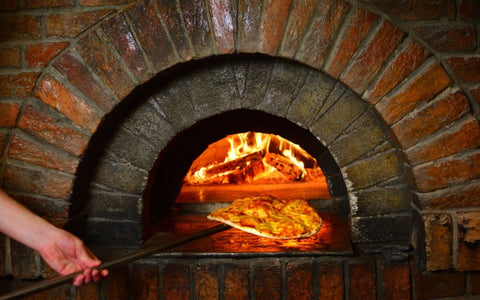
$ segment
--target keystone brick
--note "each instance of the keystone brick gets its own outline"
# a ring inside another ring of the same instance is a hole
[[[249,290],[250,273],[250,269],[249,264],[226,264],[224,274],[224,299],[250,299]]]
[[[313,265],[311,261],[306,261],[304,262],[292,262],[288,264],[286,269],[287,291],[287,299],[295,300],[296,299],[313,299]]]
[[[462,91],[456,90],[449,90],[437,97],[426,106],[418,110],[407,116],[397,123],[392,126],[392,129],[404,149],[409,147],[417,143],[426,137],[457,120],[470,111],[470,107],[469,100]]]
[[[74,1],[72,0],[27,0],[25,4],[25,8],[29,9],[44,8],[64,8],[73,7]]]
[[[447,59],[447,61],[456,75],[461,80],[465,82],[480,82],[480,57],[452,57]]]
[[[94,132],[101,119],[103,116],[100,112],[93,108],[86,102],[72,93],[61,83],[49,76],[45,76],[38,86],[34,94],[34,95],[38,97],[44,102],[55,108],[60,112],[67,116],[75,123],[85,128],[91,132]]]
[[[83,153],[89,141],[89,137],[77,129],[68,121],[57,112],[46,105],[40,105],[36,106],[27,105],[18,123],[18,127],[32,134],[41,138],[58,147],[76,155],[79,156]]]
[[[405,34],[390,22],[384,21],[369,44],[354,57],[351,65],[340,77],[343,82],[351,87],[356,92],[360,94],[366,89],[390,55],[401,41]]]
[[[444,272],[437,272],[420,274],[413,277],[414,285],[414,299],[421,300],[460,296],[465,294],[465,273],[457,272],[450,272],[446,271]]]
[[[305,36],[304,42],[298,52],[296,56],[297,59],[309,65],[316,67],[322,67],[332,46],[338,30],[344,19],[348,6],[345,2],[341,1],[328,0],[319,5],[313,17],[308,31]]]
[[[409,74],[423,63],[430,55],[430,53],[417,43],[411,39],[407,39],[405,45],[395,57],[387,66],[385,70],[382,71],[379,78],[371,87],[367,89],[363,96],[370,104],[375,104],[392,89],[405,79]]]
[[[91,11],[76,13],[53,14],[45,16],[45,33],[47,37],[75,37],[98,22],[101,19],[113,11],[111,10],[99,10],[97,11]]]
[[[194,283],[193,290],[194,295],[200,299],[219,299],[219,283],[217,275],[219,266],[213,262],[212,264],[204,263],[193,267],[193,273],[192,275]]]
[[[26,62],[29,67],[37,67],[44,66],[54,57],[69,45],[69,42],[60,42],[56,43],[46,43],[27,45],[26,49],[25,58]]]
[[[313,16],[318,0],[306,0],[304,1],[295,1],[292,6],[287,26],[286,27],[282,44],[279,53],[282,56],[289,57],[293,57],[295,54],[307,29],[309,22]]]
[[[256,299],[281,299],[282,295],[282,292],[280,288],[282,284],[281,271],[281,267],[280,262],[276,261],[267,265],[254,265],[253,287]]]
[[[392,17],[404,20],[435,20],[445,16],[451,19],[455,18],[455,5],[453,1],[447,0],[429,0],[415,1],[409,0],[403,1],[387,2],[383,0],[365,0],[365,1],[373,4],[385,12]]]
[[[480,178],[480,151],[474,151],[476,152],[466,154],[459,156],[455,156],[428,164],[418,166],[413,168],[413,174],[418,191],[423,192],[427,192],[447,187],[453,184],[475,179]]]
[[[480,212],[478,211],[473,212],[457,213],[458,229],[458,250],[457,269],[464,271],[466,270],[471,271],[480,271]]]
[[[159,273],[157,264],[150,262],[146,262],[140,261],[133,263],[132,269],[132,276],[130,276],[132,291],[133,295],[138,299],[155,300],[159,298]]]
[[[34,88],[39,73],[33,72],[23,72],[25,73],[12,74],[8,74],[0,75],[0,98],[8,98],[13,97],[17,98],[29,96]]]
[[[426,102],[430,100],[437,94],[450,85],[451,81],[440,64],[431,64],[415,77],[411,78],[403,85],[401,89],[394,94],[381,100],[375,106],[384,119],[389,124],[393,124],[409,112],[413,110],[420,102],[424,101]]]
[[[35,39],[39,39],[41,36],[41,16],[19,15],[12,15],[10,16],[3,16],[0,19],[0,41],[22,41]]]
[[[416,196],[421,209],[449,209],[480,206],[480,183],[473,181],[472,184],[462,185],[456,186],[440,191],[429,193],[418,193]]]
[[[207,8],[204,1],[179,0],[180,6],[184,20],[184,25],[189,36],[191,42],[195,51],[196,57],[206,57],[216,53],[215,47],[215,43],[212,38],[211,30],[207,14]]]
[[[230,0],[223,1],[215,0],[210,0],[208,1],[210,16],[211,21],[212,19],[212,25],[215,38],[216,46],[218,53],[221,54],[233,53],[235,50],[235,38],[237,22],[237,5],[236,1]]]
[[[344,274],[344,269],[342,261],[336,262],[322,262],[318,264],[318,299],[322,299],[343,300],[345,295]]]
[[[447,214],[428,214],[423,216],[424,221],[426,238],[425,237],[426,249],[426,269],[430,271],[448,269],[452,267],[452,252],[453,230],[451,217]]]
[[[179,264],[173,263],[169,263],[164,267],[163,272],[163,285],[164,289],[163,293],[166,299],[190,299],[190,280],[188,275],[189,273],[189,269],[188,265]]]
[[[409,267],[408,263],[396,263],[382,262],[381,268],[383,275],[382,289],[384,298],[386,300],[407,300],[411,299],[410,284],[410,274]]]
[[[376,276],[375,265],[374,261],[354,261],[349,263],[348,267],[349,281],[348,289],[349,299],[353,300],[376,299]]]
[[[262,10],[262,5],[263,7],[265,1],[259,0],[238,0],[238,34],[237,38],[238,45],[237,47],[240,52],[244,52],[249,53],[257,52],[258,48],[259,40],[259,34]]]
[[[414,31],[425,41],[436,50],[442,52],[466,52],[475,50],[477,45],[477,33],[474,25],[449,25],[451,24],[444,25],[434,24],[436,25],[426,25],[414,27]]]
[[[4,46],[0,47],[0,67],[4,68],[13,67],[20,67],[21,62],[20,59],[20,47],[18,46]]]
[[[14,127],[21,105],[18,103],[9,103],[11,102],[1,103],[0,101],[0,127]]]
[[[282,39],[288,18],[292,1],[293,0],[268,0],[265,4],[266,6],[263,18],[263,22],[261,25],[259,41],[259,50],[260,52],[273,55],[277,53],[279,47]]]

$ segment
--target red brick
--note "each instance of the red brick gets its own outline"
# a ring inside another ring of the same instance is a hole
[[[281,288],[282,284],[281,271],[282,268],[280,262],[276,261],[268,265],[254,265],[253,288],[256,299],[281,299],[282,293]]]
[[[407,300],[411,299],[410,282],[410,277],[409,264],[407,263],[383,262],[381,266],[383,277],[382,287],[383,291],[383,296],[385,300]]]
[[[470,111],[470,107],[469,100],[463,92],[457,89],[448,90],[437,97],[426,106],[420,109],[415,111],[392,126],[392,129],[404,149],[409,147],[415,144],[439,130],[459,119]]]
[[[135,21],[131,22],[136,36],[147,56],[152,63],[156,71],[159,72],[177,63],[179,59],[175,54],[175,52],[163,27],[152,4],[149,1],[141,2],[132,9],[128,11],[128,18]]]
[[[470,273],[470,279],[469,284],[470,282],[470,287],[469,289],[471,294],[480,294],[480,272],[476,272],[474,273]]]
[[[19,41],[35,39],[39,39],[41,36],[41,17],[37,16],[23,15],[13,15],[9,16],[3,16],[0,19],[0,41]]]
[[[102,290],[102,294],[105,300],[128,299],[128,291],[129,293],[128,285],[129,281],[128,276],[128,266],[123,266],[121,267],[117,267],[109,270],[109,275],[105,278],[100,281],[101,286]]]
[[[116,15],[116,16],[103,23],[102,27],[112,43],[115,47],[124,61],[132,72],[140,82],[144,82],[150,78],[154,74],[149,74],[148,69],[144,60],[143,54],[136,41],[125,19],[122,15]]]
[[[66,53],[58,58],[54,63],[54,67],[59,71],[75,86],[88,97],[94,101],[98,106],[106,112],[110,112],[117,103],[118,101],[112,96],[106,93],[105,88],[98,83],[93,77],[91,72],[73,56],[69,53]]]
[[[26,0],[25,3],[25,8],[31,9],[40,8],[64,8],[73,7],[74,3],[73,0]]]
[[[249,299],[249,290],[250,268],[248,263],[244,264],[226,264],[224,274],[224,299]]]
[[[435,20],[443,17],[447,17],[451,19],[455,18],[455,5],[454,1],[448,0],[422,0],[418,1],[414,0],[407,0],[390,2],[382,0],[365,0],[365,1],[373,4],[385,12],[392,17],[407,20]]]
[[[442,25],[437,24],[433,25],[426,25],[414,27],[414,31],[425,41],[436,50],[442,52],[466,52],[475,50],[477,45],[477,33],[475,27],[472,25]]]
[[[368,33],[378,17],[374,14],[361,8],[356,8],[349,20],[347,20],[348,24],[343,35],[341,36],[341,40],[338,46],[334,51],[334,55],[331,61],[325,66],[325,71],[333,77],[338,78],[364,38]]]
[[[401,41],[405,34],[390,22],[384,21],[379,29],[375,34],[369,44],[354,57],[351,65],[343,74],[340,78],[343,82],[352,88],[356,92],[360,94],[364,91],[375,77],[382,66]]]
[[[201,58],[215,54],[216,51],[215,47],[215,43],[212,38],[207,14],[208,14],[207,8],[204,1],[179,0],[180,6],[184,20],[184,25],[191,42],[195,51],[196,57]]]
[[[120,5],[135,2],[135,0],[79,0],[79,4],[82,6],[93,6],[112,5]]]
[[[44,66],[54,57],[69,45],[69,42],[59,42],[57,43],[47,43],[35,44],[27,45],[25,54],[25,58],[26,62],[29,67],[35,67]]]
[[[465,82],[480,82],[480,57],[452,57],[447,59],[447,61],[456,75],[461,80]]]
[[[406,151],[407,158],[412,165],[418,164],[449,156],[462,151],[476,148],[480,146],[480,123],[473,117],[472,117],[465,120],[459,124],[453,125],[451,129],[430,139],[426,142],[411,148]]]
[[[230,0],[225,0],[221,1],[217,0],[208,0],[210,18],[212,21],[213,32],[215,37],[216,47],[219,54],[233,53],[235,50],[235,38],[237,14],[237,5],[236,1]]]
[[[457,213],[458,231],[458,250],[457,269],[464,271],[480,271],[480,211],[473,211],[471,212]]]
[[[20,59],[20,47],[18,46],[3,46],[0,50],[0,67],[4,68],[13,67],[20,67],[21,62]]]
[[[218,271],[218,265],[205,263],[194,266],[193,271],[193,292],[196,298],[201,299],[219,299],[219,278],[217,277]]]
[[[342,1],[328,0],[319,5],[314,15],[310,24],[309,29],[305,36],[304,42],[297,54],[296,57],[300,61],[312,66],[321,68],[324,64],[327,56],[332,46],[339,28],[343,21],[348,8],[348,5]]]
[[[480,186],[479,182],[472,181],[471,183],[464,185],[454,186],[444,190],[431,193],[427,193],[417,194],[417,198],[421,209],[449,209],[480,206]]]
[[[33,139],[24,137],[18,134],[13,134],[10,140],[7,155],[11,158],[48,168],[72,174],[75,174],[79,159],[59,149]]]
[[[480,106],[480,88],[473,88],[475,89],[471,89],[471,92],[473,96],[476,99],[474,99],[479,106]]]
[[[290,13],[284,34],[284,36],[279,52],[279,56],[289,57],[293,57],[297,50],[307,29],[309,22],[313,16],[318,0],[306,0],[304,1],[294,1],[292,5]]]
[[[414,299],[422,300],[427,299],[434,299],[438,298],[460,296],[465,293],[465,273],[457,272],[437,272],[433,273],[425,273],[414,276]]]
[[[146,262],[138,261],[133,264],[130,277],[131,283],[131,292],[135,299],[139,299],[150,300],[159,299],[159,273],[157,264],[150,262]]]
[[[348,270],[349,268],[349,277],[348,290],[349,298],[347,299],[353,300],[376,299],[376,267],[374,261],[354,261],[349,263]]]
[[[189,269],[188,265],[179,264],[173,263],[169,263],[164,267],[163,272],[163,285],[164,289],[163,293],[166,299],[190,299],[190,290]]]
[[[447,214],[427,214],[423,216],[425,229],[426,257],[426,269],[430,271],[441,270],[445,270],[452,267],[452,252],[453,230],[451,217]]]
[[[74,177],[72,176],[46,169],[37,168],[28,168],[7,163],[4,175],[4,187],[7,189],[22,191],[32,193],[37,193],[40,195],[61,199],[68,199],[72,191],[73,181]]]
[[[298,299],[313,299],[313,261],[306,261],[304,262],[292,262],[288,264],[286,269],[287,291],[287,299],[295,300]]]
[[[363,98],[367,100],[370,104],[375,104],[392,89],[405,79],[409,74],[423,63],[431,54],[420,45],[411,39],[407,39],[405,45],[386,68],[380,75],[378,80],[364,93]]]
[[[19,103],[9,102],[1,103],[0,101],[0,127],[14,127],[18,114],[20,110],[21,106]]]
[[[47,37],[75,37],[98,22],[107,15],[113,11],[111,10],[98,10],[96,11],[89,11],[76,13],[70,12],[65,13],[61,14],[56,13],[45,16],[45,32]]]
[[[6,129],[0,128],[0,153],[3,153],[5,144],[7,137],[8,132],[10,132]],[[2,164],[0,161],[0,166],[1,168]]]
[[[23,73],[13,74],[8,74],[0,75],[0,96],[5,98],[10,97],[25,97],[30,95],[37,79],[39,73],[33,72],[27,72]]]
[[[480,2],[476,0],[461,0],[460,3],[460,15],[461,19],[466,20],[479,20],[480,18]]]
[[[59,114],[42,106],[36,107],[28,105],[25,109],[20,119],[19,120],[18,127],[36,136],[40,137],[46,141],[79,157],[84,152],[90,138],[64,120],[62,118]]]
[[[100,287],[98,282],[92,282],[87,284],[86,284],[77,288],[76,291],[75,299],[80,300],[84,299],[95,300],[100,300],[101,298],[100,291]]]
[[[257,52],[259,43],[259,34],[262,10],[262,8],[264,1],[262,0],[238,0],[238,27],[237,42],[238,44],[237,49],[241,52],[252,53]]]
[[[17,10],[19,6],[18,3],[19,0],[13,0],[9,1],[0,1],[0,11],[12,11]]]
[[[91,132],[95,131],[98,124],[103,116],[99,111],[92,107],[85,101],[74,94],[61,83],[55,79],[49,76],[45,76],[39,84],[34,94],[35,96],[39,98],[44,102],[55,108],[60,112],[67,116],[75,123],[85,128]]]
[[[403,85],[401,89],[394,94],[388,97],[384,97],[381,101],[376,104],[376,108],[388,124],[393,124],[409,112],[413,110],[420,102],[424,101],[426,102],[430,100],[437,94],[450,85],[451,81],[440,64],[431,64],[416,76],[410,79]]]
[[[318,287],[319,299],[343,300],[345,295],[344,280],[344,272],[343,261],[337,262],[322,262],[318,264]]]
[[[453,184],[465,182],[471,180],[480,178],[480,151],[474,151],[476,152],[451,157],[413,168],[413,174],[415,178],[415,184],[419,192],[427,192],[444,188]]]
[[[293,0],[269,0],[265,2],[265,9],[260,31],[259,44],[259,50],[260,52],[273,55],[277,53],[282,39],[288,18],[292,1]]]
[[[70,202],[61,200],[43,197],[40,196],[13,192],[9,194],[11,194],[14,198],[16,200],[35,213],[47,219],[68,219],[69,215]]]

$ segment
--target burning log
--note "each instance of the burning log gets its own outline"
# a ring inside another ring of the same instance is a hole
[[[287,178],[292,181],[300,180],[302,175],[302,170],[298,166],[293,163],[287,158],[281,155],[273,153],[267,153],[265,156],[265,163],[273,167],[283,174]]]

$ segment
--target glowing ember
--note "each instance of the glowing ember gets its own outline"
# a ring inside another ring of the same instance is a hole
[[[222,184],[236,184],[251,183],[256,184],[283,183],[301,181],[313,181],[324,176],[315,159],[299,146],[279,136],[275,135],[256,132],[246,132],[228,136],[221,140],[210,145],[207,150],[194,161],[184,180],[187,185]]]

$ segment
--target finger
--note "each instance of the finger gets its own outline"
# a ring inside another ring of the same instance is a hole
[[[82,274],[81,274],[77,276],[76,276],[73,281],[72,284],[75,286],[79,286],[83,285],[85,278],[86,277]]]
[[[100,272],[101,276],[103,277],[107,277],[109,273],[109,271],[105,269],[102,269]]]
[[[91,273],[92,275],[92,271],[91,269],[87,269],[85,270],[84,270],[83,274],[85,278],[84,283],[88,283],[93,280],[92,279]]]
[[[92,270],[91,274],[92,280],[96,282],[100,280],[101,279],[100,272],[98,270],[94,269],[95,270]]]

